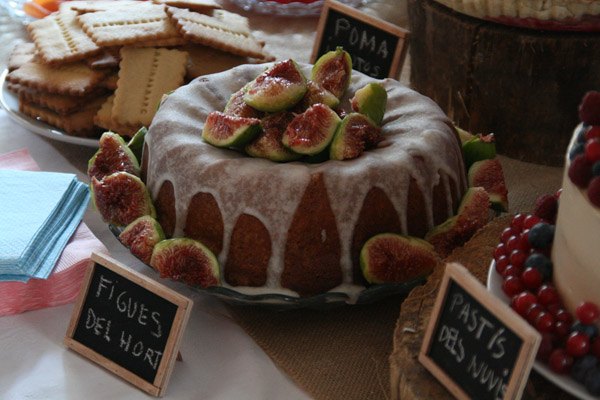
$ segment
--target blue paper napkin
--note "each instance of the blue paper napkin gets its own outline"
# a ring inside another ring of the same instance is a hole
[[[0,281],[14,280],[25,281],[32,277],[45,279],[49,276],[58,258],[72,234],[81,221],[89,201],[89,193],[88,186],[78,181],[74,174],[31,171],[0,170]]]

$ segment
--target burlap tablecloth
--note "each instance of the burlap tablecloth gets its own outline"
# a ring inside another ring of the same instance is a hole
[[[388,359],[392,350],[394,327],[398,318],[403,298],[397,296],[388,298],[370,305],[345,307],[327,311],[299,310],[277,312],[258,308],[229,306],[232,316],[264,350],[299,386],[316,399],[390,399],[389,366]],[[510,212],[529,211],[540,194],[552,193],[560,188],[563,169],[530,164],[500,156],[509,190]]]

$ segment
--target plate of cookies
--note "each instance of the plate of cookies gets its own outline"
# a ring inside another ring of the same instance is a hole
[[[61,3],[58,11],[28,24],[27,29],[31,42],[17,44],[9,56],[8,67],[1,75],[1,104],[15,121],[33,132],[55,140],[97,147],[101,132],[114,131],[126,138],[130,137],[142,127],[149,126],[163,95],[186,84],[196,77],[226,70],[238,65],[272,61],[272,57],[263,49],[264,43],[252,35],[247,18],[224,10],[212,0],[190,0],[184,3],[175,0],[125,1],[70,1]]]

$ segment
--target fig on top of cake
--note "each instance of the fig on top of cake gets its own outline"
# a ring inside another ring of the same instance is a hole
[[[310,79],[306,78],[296,62],[290,59],[275,63],[231,96],[223,111],[214,111],[209,114],[204,125],[202,136],[205,141],[217,147],[236,149],[250,156],[264,158],[278,162],[301,160],[309,162],[324,161],[328,159],[341,160],[357,158],[365,151],[375,147],[383,140],[380,127],[385,111],[387,99],[387,92],[380,83],[373,82],[356,91],[349,104],[352,111],[348,113],[339,107],[351,80],[352,62],[350,55],[340,47],[321,56],[313,66]]]
[[[529,0],[475,0],[467,2],[460,0],[434,0],[456,11],[476,18],[483,19],[508,25],[532,29],[562,31],[600,32],[600,2],[588,0],[551,0],[547,1]]]

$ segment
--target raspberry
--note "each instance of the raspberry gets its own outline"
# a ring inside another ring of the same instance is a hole
[[[595,138],[587,141],[585,145],[585,155],[588,161],[592,163],[596,163],[594,162],[600,161],[600,138]]]
[[[587,159],[584,154],[578,154],[572,161],[569,167],[568,171],[568,175],[572,182],[577,186],[581,188],[585,188],[588,184],[591,179],[592,175],[591,171],[592,165]]]
[[[558,201],[557,196],[550,194],[539,196],[535,203],[534,214],[544,220],[549,222],[554,223],[558,209]]]
[[[600,207],[600,176],[597,176],[591,180],[587,191],[588,197],[590,201],[594,206],[599,207]]]
[[[600,92],[594,91],[588,91],[584,96],[578,110],[580,120],[585,123],[591,125],[600,125]]]

